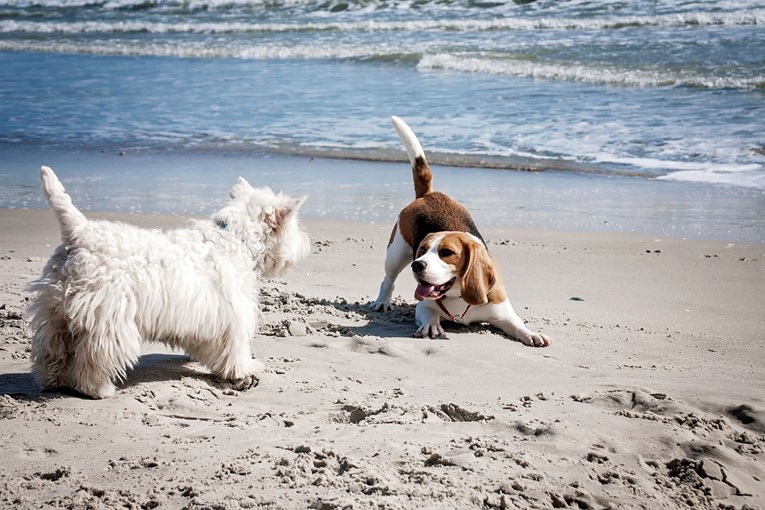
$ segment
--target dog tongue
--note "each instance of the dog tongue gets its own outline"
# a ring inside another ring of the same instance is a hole
[[[415,293],[417,297],[425,298],[431,295],[435,290],[436,286],[428,284],[419,283],[416,289]]]

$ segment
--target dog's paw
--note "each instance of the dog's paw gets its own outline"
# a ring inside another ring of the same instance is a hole
[[[111,381],[107,381],[100,384],[95,383],[93,384],[85,384],[81,383],[74,388],[75,391],[89,398],[96,400],[104,399],[112,397],[115,393],[116,388]]]
[[[230,382],[231,388],[237,391],[246,391],[257,386],[260,381],[260,377],[256,375],[252,374],[236,380]]]
[[[392,306],[389,300],[377,300],[369,305],[370,309],[377,311],[388,312],[392,310]]]
[[[543,334],[529,331],[520,338],[522,343],[528,346],[539,347],[547,347],[552,343],[549,337]]]
[[[439,322],[427,322],[418,328],[416,335],[425,338],[445,338],[445,334],[443,329]]]
[[[245,366],[240,369],[239,374],[245,374],[241,376],[235,375],[227,377],[226,384],[232,389],[238,391],[244,391],[258,386],[263,378],[263,374],[267,367],[260,361],[253,358],[248,361]]]

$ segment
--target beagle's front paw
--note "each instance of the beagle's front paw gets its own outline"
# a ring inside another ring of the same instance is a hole
[[[435,321],[430,321],[426,322],[419,327],[415,334],[424,338],[440,338],[445,337],[445,333],[437,317]]]
[[[391,303],[389,299],[379,299],[369,304],[369,308],[375,311],[389,312],[393,308]]]
[[[521,335],[520,339],[522,343],[528,346],[539,347],[547,347],[552,343],[549,337],[543,334],[531,331],[527,331],[525,334]]]

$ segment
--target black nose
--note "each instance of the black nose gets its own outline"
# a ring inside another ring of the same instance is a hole
[[[411,265],[412,270],[416,273],[420,273],[425,270],[426,266],[425,262],[419,260],[415,260]]]

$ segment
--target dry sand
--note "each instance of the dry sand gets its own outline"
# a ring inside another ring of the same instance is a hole
[[[0,506],[11,508],[318,508],[765,508],[765,245],[497,229],[483,232],[504,273],[512,303],[529,324],[553,337],[554,344],[545,350],[526,347],[484,327],[449,327],[447,340],[413,339],[413,282],[407,273],[400,278],[396,310],[390,313],[370,312],[366,305],[378,293],[390,225],[307,220],[314,244],[312,256],[285,280],[263,282],[262,333],[253,339],[254,351],[269,369],[259,386],[241,393],[213,380],[201,366],[156,344],[147,344],[140,362],[113,398],[96,402],[65,393],[40,392],[30,373],[26,283],[37,276],[59,238],[51,212],[3,210],[0,221]],[[183,222],[175,217],[123,215],[121,219],[147,226],[172,226]]]

